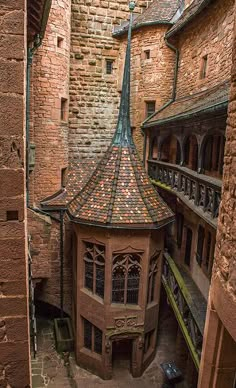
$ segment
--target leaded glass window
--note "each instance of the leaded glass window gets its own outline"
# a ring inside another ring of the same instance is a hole
[[[138,304],[139,289],[139,285],[141,268],[140,261],[141,263],[141,254],[135,253],[128,253],[124,254],[117,254],[113,256],[113,261],[112,284],[112,303],[131,304]]]
[[[99,354],[102,354],[102,331],[98,328],[95,326],[94,327],[94,351]]]
[[[157,281],[158,265],[158,261],[161,251],[158,251],[154,253],[150,260],[149,271],[148,291],[147,298],[147,303],[151,303],[155,298],[155,292]]]
[[[84,347],[86,347],[88,349],[92,350],[92,324],[88,321],[85,318],[84,320]]]
[[[91,242],[84,242],[85,246],[84,263],[85,263],[84,268],[84,286],[93,293],[96,294],[102,298],[104,297],[104,289],[105,267],[105,248],[103,245],[90,243]]]
[[[84,347],[99,354],[102,354],[102,348],[103,332],[98,328],[87,320],[85,319],[83,320],[84,324]]]

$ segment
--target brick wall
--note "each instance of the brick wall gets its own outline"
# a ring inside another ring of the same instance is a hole
[[[113,28],[128,19],[128,0],[108,1],[101,1],[99,0],[87,1],[85,6],[84,1],[72,0],[71,56],[70,79],[70,114],[69,147],[70,158],[90,158],[99,159],[109,144],[116,126],[120,95],[119,90],[119,50],[120,42],[116,39],[112,37]],[[105,71],[105,58],[114,60],[113,67],[114,71],[112,75],[107,75]],[[134,12],[140,13],[147,5],[151,1],[139,1],[137,6]]]
[[[47,196],[52,194],[61,188],[61,169],[67,166],[68,154],[68,103],[69,61],[70,37],[70,0],[53,0],[45,36],[42,46],[38,49],[33,60],[31,88],[31,127],[30,140],[36,147],[35,169],[30,176],[30,195],[31,203],[38,202]],[[64,104],[64,113],[65,117],[61,120],[61,98],[68,100]]]
[[[1,27],[0,44],[0,159],[0,180],[1,184],[0,203],[0,247],[1,251],[0,292],[0,387],[20,386],[25,387],[30,383],[29,348],[29,337],[27,316],[28,312],[28,297],[26,277],[27,269],[26,242],[25,200],[24,145],[25,111],[25,70],[26,60],[25,56],[26,50],[25,44],[26,26],[26,9],[24,0],[0,0],[0,23]]]
[[[177,88],[177,97],[190,94],[205,89],[230,78],[232,47],[232,39],[234,15],[234,0],[218,0],[211,3],[211,6],[207,8],[197,17],[182,30],[178,33],[178,42],[175,37],[174,43],[178,46],[180,52],[180,57]],[[207,72],[206,78],[200,80],[200,72],[203,56],[208,55]]]

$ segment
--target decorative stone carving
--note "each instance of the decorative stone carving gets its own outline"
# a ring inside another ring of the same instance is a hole
[[[132,316],[130,317],[126,317],[116,318],[114,319],[115,323],[115,327],[118,329],[131,328],[136,326],[137,324],[137,316]]]

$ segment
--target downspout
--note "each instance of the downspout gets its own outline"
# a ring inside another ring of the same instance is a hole
[[[170,43],[169,42],[166,36],[165,35],[164,40],[168,48],[169,47],[175,54],[175,61],[174,76],[172,94],[171,99],[166,103],[158,110],[155,112],[144,121],[141,126],[141,129],[144,135],[144,143],[143,160],[144,166],[145,164],[147,140],[147,136],[146,132],[143,128],[144,124],[151,118],[155,115],[159,113],[169,106],[170,104],[174,102],[176,98],[177,80],[178,76],[179,60],[179,50]]]
[[[64,278],[64,211],[62,208],[60,211],[60,302],[61,318],[63,318],[64,314],[63,315],[64,302],[63,304],[64,298],[63,299],[64,288],[63,282]]]
[[[27,64],[26,85],[26,196],[27,208],[29,205],[29,162],[30,142],[30,138],[29,134],[30,130],[30,93],[31,73],[31,69],[33,58],[35,52],[40,46],[42,42],[42,39],[39,34],[37,34],[34,39],[33,43],[33,47],[28,47],[27,56]]]
[[[39,33],[35,35],[33,42],[33,47],[28,47],[27,52],[27,59],[26,82],[26,205],[28,208],[29,202],[29,162],[30,142],[30,138],[29,134],[30,128],[30,93],[31,73],[31,69],[33,58],[35,52],[41,45],[44,37],[47,24],[51,7],[52,0],[45,0],[43,10],[41,22],[40,29]]]

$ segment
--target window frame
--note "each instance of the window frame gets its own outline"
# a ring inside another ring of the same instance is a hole
[[[104,300],[105,288],[105,245],[100,243],[96,243],[89,241],[83,241],[84,249],[83,259],[84,265],[84,269],[83,284],[84,288],[90,292],[103,300]],[[98,278],[98,274],[102,268],[103,278]],[[89,265],[91,268],[91,272],[92,276],[88,276],[89,270],[88,272]],[[98,291],[101,287],[102,291],[100,294]],[[91,286],[89,286],[89,281],[91,281]],[[100,247],[100,251],[98,247]],[[97,259],[100,258],[100,260]],[[100,285],[100,287],[97,286]],[[86,269],[87,266],[87,271]]]
[[[111,58],[106,58],[105,61],[105,74],[108,75],[113,75],[114,71],[114,64],[115,60]],[[110,65],[110,69],[109,67]]]
[[[103,350],[103,331],[86,319],[82,317],[83,329],[83,347],[87,350],[97,354],[97,355],[102,356]],[[86,343],[87,339],[86,334],[86,326],[88,327],[90,332],[90,336],[88,338],[89,343],[87,347]],[[96,331],[99,335],[99,337],[97,336],[96,335]],[[100,340],[97,342],[96,338]]]
[[[111,287],[111,304],[133,305],[137,306],[139,305],[140,291],[140,283],[142,268],[141,264],[142,258],[142,252],[128,252],[122,253],[123,252],[113,254],[112,266]],[[121,280],[124,286],[116,289],[116,284],[120,285],[119,284],[119,276],[115,277],[114,275],[119,272],[124,274],[123,279],[121,276]],[[133,267],[134,272],[137,271],[139,272],[139,276],[133,276],[133,278],[128,276]],[[138,287],[129,287],[129,281],[134,280],[134,285],[137,281]],[[131,297],[134,290],[137,292],[135,302],[131,302],[132,297]],[[120,294],[120,299],[116,297]]]
[[[145,113],[146,115],[146,119],[150,117],[151,115],[155,113],[156,109],[156,100],[151,100],[149,101],[145,101],[146,108]],[[153,104],[154,109],[150,109],[150,104]]]

